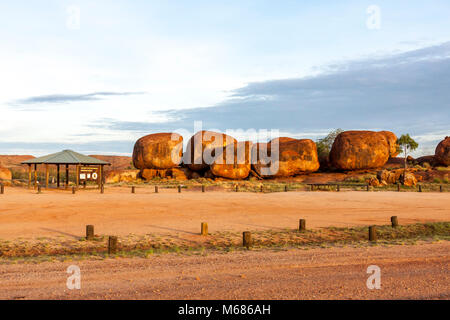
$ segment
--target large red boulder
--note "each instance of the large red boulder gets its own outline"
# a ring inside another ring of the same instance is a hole
[[[247,178],[251,170],[251,162],[252,142],[248,141],[243,142],[239,142],[233,145],[232,151],[227,157],[227,152],[223,152],[218,158],[210,167],[212,174],[216,176],[235,180],[239,180]]]
[[[443,141],[440,142],[436,148],[435,153],[435,158],[436,162],[442,165],[449,166],[450,166],[450,137],[446,137]]]
[[[200,131],[191,137],[187,144],[186,150],[183,157],[183,163],[188,166],[192,170],[197,171],[201,171],[206,169],[215,162],[216,155],[221,155],[229,144],[237,145],[237,140],[232,137],[225,134],[209,131]]]
[[[139,139],[134,146],[133,157],[133,163],[135,168],[143,170],[144,169],[155,169],[160,170],[169,169],[177,166],[181,163],[183,151],[183,138],[181,135],[174,133],[159,133],[148,135]]]
[[[380,132],[366,131],[346,131],[339,134],[334,141],[330,154],[330,161],[332,166],[338,169],[347,170],[356,170],[374,168],[378,168],[384,166],[390,157],[391,152],[391,148],[385,134]]]
[[[393,132],[387,131],[380,131],[380,133],[384,135],[387,140],[389,147],[390,157],[392,158],[396,157],[399,153],[399,146],[397,143],[398,138],[397,137]]]
[[[267,177],[287,177],[305,173],[316,172],[319,168],[319,164],[316,144],[311,140],[307,139],[277,138],[266,144],[262,143],[255,144],[253,148],[252,157],[253,168],[260,176]],[[278,158],[276,155],[278,148]]]

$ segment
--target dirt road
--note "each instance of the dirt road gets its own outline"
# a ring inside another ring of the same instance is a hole
[[[160,189],[160,193],[155,194],[152,188],[138,188],[136,194],[131,194],[129,188],[117,188],[107,189],[105,195],[96,191],[80,191],[73,196],[70,191],[46,191],[38,195],[35,191],[18,188],[7,188],[6,194],[0,196],[0,239],[32,238],[47,236],[65,236],[74,237],[83,236],[86,224],[95,224],[96,233],[119,235],[157,233],[169,233],[187,237],[198,234],[201,222],[208,222],[210,232],[221,231],[263,230],[282,228],[297,228],[299,218],[307,218],[307,228],[331,226],[352,226],[374,224],[388,224],[392,215],[397,215],[401,224],[421,222],[450,221],[450,193],[388,192],[323,192],[253,193],[183,191],[180,195],[174,190]]]
[[[35,264],[9,265],[0,265],[0,299],[450,299],[450,242],[409,246],[353,248],[342,248],[278,251],[254,251],[223,254],[211,254],[207,256],[192,256],[168,254],[144,259],[139,258],[127,259],[109,259],[101,261],[81,261]],[[68,290],[66,286],[68,275],[65,270],[71,265],[78,265],[81,271],[81,290]],[[368,290],[366,283],[369,276],[366,272],[369,265],[378,265],[381,269],[381,289]]]

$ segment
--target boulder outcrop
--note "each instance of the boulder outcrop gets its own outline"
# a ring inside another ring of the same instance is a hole
[[[183,156],[183,163],[188,166],[191,170],[198,171],[202,171],[208,169],[215,161],[216,155],[222,155],[228,145],[232,144],[237,145],[237,140],[232,137],[225,134],[209,131],[200,131],[191,137],[187,144],[186,150]]]
[[[449,166],[450,166],[450,137],[446,137],[443,141],[440,142],[436,148],[435,153],[435,159],[437,163],[442,165]]]
[[[334,141],[330,154],[330,161],[332,166],[338,169],[345,170],[355,170],[377,168],[381,167],[386,164],[392,151],[385,134],[379,132],[367,131],[346,131],[339,134]]]
[[[133,154],[133,163],[135,168],[143,170],[148,169],[162,170],[176,167],[181,163],[183,151],[183,138],[181,135],[174,133],[159,133],[153,134],[141,138],[135,143]]]
[[[121,170],[117,171],[111,171],[106,174],[105,181],[107,183],[108,183],[131,182],[136,181],[139,173],[139,170]]]
[[[320,165],[319,163],[316,144],[312,140],[306,139],[292,139],[280,138],[273,140],[266,144],[260,143],[254,145],[252,153],[252,158],[253,168],[259,176],[268,177],[287,177],[305,173],[309,173],[317,171]]]
[[[387,140],[389,147],[389,151],[391,159],[392,158],[396,157],[399,153],[399,148],[398,150],[399,145],[397,143],[398,138],[397,137],[393,132],[389,131],[380,131],[380,133],[384,135]]]
[[[251,170],[251,157],[252,147],[253,143],[249,141],[235,143],[233,147],[233,152],[228,155],[227,156],[227,152],[222,152],[216,160],[210,167],[211,173],[215,176],[236,180],[244,179],[248,177]]]

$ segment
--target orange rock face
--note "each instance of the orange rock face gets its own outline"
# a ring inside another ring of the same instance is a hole
[[[170,169],[141,169],[139,175],[139,177],[143,179],[148,181],[158,177],[159,178],[164,178],[168,176],[168,170]]]
[[[356,170],[382,167],[389,159],[391,149],[386,137],[383,133],[370,131],[346,131],[338,135],[335,140],[330,153],[330,162],[335,168],[345,170]]]
[[[105,179],[106,183],[131,182],[136,181],[139,170],[121,170],[117,171],[112,171],[108,172]]]
[[[214,159],[215,156],[224,152],[226,146],[230,144],[237,144],[237,140],[225,134],[209,131],[199,131],[192,137],[190,139],[187,145],[186,151],[183,157],[183,162],[192,170],[197,171],[201,171],[206,169],[215,162]]]
[[[254,170],[261,176],[268,177],[287,177],[305,173],[316,172],[319,168],[320,164],[319,164],[316,144],[312,140],[306,139],[300,139],[300,140],[289,138],[281,138],[273,140],[267,144],[260,143],[255,145],[252,154],[253,159],[252,160]],[[278,158],[276,147],[278,141]],[[264,172],[265,169],[270,172]],[[269,166],[272,169],[268,170]],[[265,151],[267,147],[267,152]]]
[[[391,157],[396,157],[399,153],[397,141],[397,137],[393,132],[387,131],[380,131],[380,133],[384,135],[387,140],[389,147],[390,158]]]
[[[222,152],[221,156],[212,164],[210,168],[213,175],[216,176],[235,180],[239,180],[247,178],[250,172],[251,168],[251,158],[252,142],[247,141],[245,142],[239,142],[233,145],[232,152],[227,156],[226,152]]]
[[[183,147],[183,139],[181,135],[174,133],[159,133],[146,136],[139,139],[134,146],[133,157],[133,161],[134,167],[142,170],[145,169],[157,169],[159,170],[172,168],[177,166],[181,163]]]
[[[10,170],[6,168],[0,167],[0,181],[3,180],[8,180],[8,181],[12,180],[12,174]]]
[[[446,137],[443,141],[440,142],[436,148],[435,153],[435,159],[439,164],[447,166],[450,166],[450,137]]]

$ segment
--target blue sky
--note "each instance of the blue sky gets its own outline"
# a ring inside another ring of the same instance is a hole
[[[3,121],[0,130],[0,153],[40,155],[68,148],[87,153],[130,154],[135,140],[144,134],[181,129],[193,131],[194,121],[203,121],[203,128],[223,130],[276,129],[287,135],[316,139],[335,128],[352,129],[387,129],[399,134],[409,132],[421,143],[420,154],[433,153],[437,142],[450,133],[450,102],[448,89],[450,82],[450,3],[445,1],[214,1],[24,1],[0,2],[0,113]],[[379,29],[368,28],[367,21],[373,15],[366,10],[372,5],[380,10]]]

